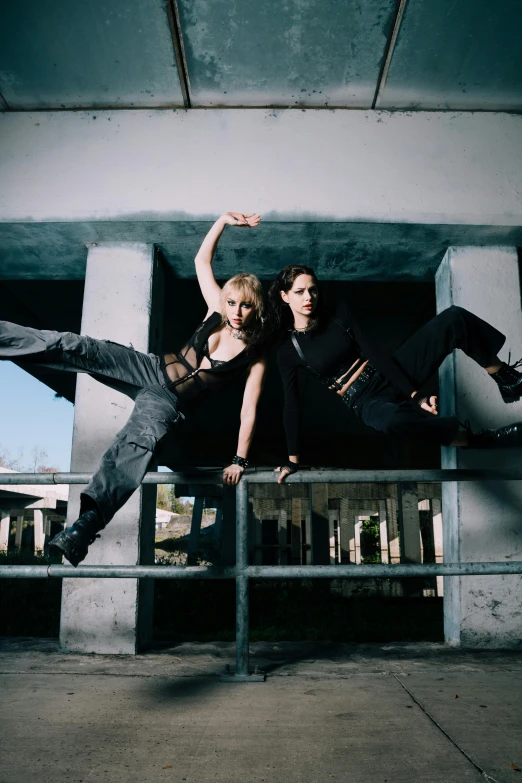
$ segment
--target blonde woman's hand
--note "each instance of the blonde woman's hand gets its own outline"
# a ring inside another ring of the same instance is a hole
[[[254,213],[227,212],[223,214],[222,218],[226,224],[233,226],[239,226],[252,228],[258,225],[262,218],[258,214]]]
[[[232,464],[225,468],[223,474],[223,483],[227,485],[237,485],[239,482],[244,471],[244,468],[236,464]]]
[[[299,465],[295,463],[290,462],[285,465],[278,466],[273,472],[279,472],[278,481],[279,484],[283,483],[288,475],[290,475],[298,471]]]

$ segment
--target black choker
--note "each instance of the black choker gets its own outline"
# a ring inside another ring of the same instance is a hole
[[[224,324],[226,330],[236,339],[244,341],[247,337],[246,330],[240,328],[236,328],[232,327],[228,320]]]
[[[296,334],[302,334],[312,330],[313,328],[312,326],[308,326],[304,328],[299,328],[293,327],[288,330]]]

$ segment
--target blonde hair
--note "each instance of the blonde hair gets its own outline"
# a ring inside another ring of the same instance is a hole
[[[227,319],[226,312],[226,300],[232,290],[237,291],[241,297],[253,305],[258,328],[264,313],[264,297],[261,283],[255,275],[248,273],[241,273],[234,276],[227,281],[223,287],[221,297],[221,314],[224,323]]]

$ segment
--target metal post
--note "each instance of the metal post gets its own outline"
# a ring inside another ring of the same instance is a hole
[[[251,676],[249,669],[249,578],[246,573],[248,565],[248,482],[243,478],[236,489],[236,642],[236,671],[234,675],[224,675],[223,679],[229,682],[256,681],[264,681],[264,675],[257,672]]]

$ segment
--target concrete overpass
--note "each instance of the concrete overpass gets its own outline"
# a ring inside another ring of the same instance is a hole
[[[516,0],[503,0],[494,6],[475,0],[339,0],[326,5],[316,0],[253,4],[177,0],[129,0],[118,8],[101,0],[73,6],[61,0],[46,5],[8,1],[0,15],[0,317],[46,328],[70,329],[152,350],[178,342],[202,313],[193,284],[192,258],[210,220],[225,209],[253,209],[265,216],[257,232],[228,232],[215,264],[223,278],[246,267],[268,280],[283,264],[297,259],[312,263],[323,278],[350,288],[362,302],[378,302],[372,325],[381,336],[388,318],[385,345],[390,347],[434,312],[434,282],[439,309],[453,302],[471,308],[507,333],[507,349],[518,357],[522,340],[518,246],[522,244],[522,55],[518,40],[522,11]],[[516,487],[469,489],[459,485],[443,496],[447,555],[452,559],[520,557],[517,514],[521,498]],[[128,586],[64,588],[63,642],[73,649],[133,650],[141,639],[148,598],[134,582]],[[518,645],[522,633],[509,588],[498,578],[463,583],[454,578],[446,592],[448,641],[476,645]],[[75,384],[34,372],[76,403],[72,470],[91,470],[104,447],[128,417],[130,402],[83,376]],[[447,365],[441,377],[446,406],[489,426],[522,418],[518,404],[506,411],[482,376],[460,356]],[[99,562],[143,562],[150,557],[154,505],[146,487],[118,514],[92,558]],[[416,457],[372,445],[338,452],[343,463],[355,466],[362,453],[384,465]],[[492,456],[446,453],[443,466],[493,465]],[[167,460],[212,458],[183,440],[182,447]],[[217,439],[228,453],[233,410]],[[368,432],[355,433],[351,424],[351,444],[368,443]],[[406,302],[393,282],[413,284]],[[281,442],[261,452],[269,462],[280,450]],[[69,505],[72,522],[79,500],[72,491]],[[89,620],[84,610],[86,594],[94,610]],[[507,457],[496,453],[493,464],[507,464]]]

